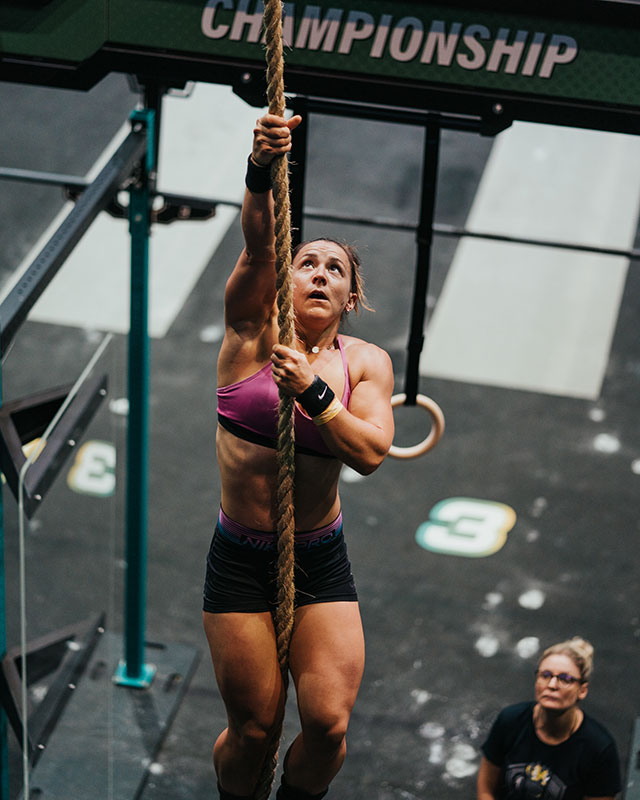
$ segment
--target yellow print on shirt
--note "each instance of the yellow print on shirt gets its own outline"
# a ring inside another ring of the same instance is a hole
[[[551,777],[549,769],[537,763],[535,764],[526,764],[525,773],[528,779],[535,783],[538,783],[545,787],[549,781]]]

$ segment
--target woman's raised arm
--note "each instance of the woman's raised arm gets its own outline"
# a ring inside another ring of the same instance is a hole
[[[253,144],[247,167],[246,188],[241,217],[245,246],[227,283],[225,295],[225,313],[227,325],[234,326],[244,323],[261,323],[271,312],[275,298],[275,279],[274,216],[273,199],[270,187],[270,162],[277,156],[286,154],[291,148],[291,133],[301,122],[301,116],[295,116],[288,120],[269,113],[258,119],[253,132]]]

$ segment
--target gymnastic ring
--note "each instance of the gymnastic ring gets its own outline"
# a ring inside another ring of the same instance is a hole
[[[394,458],[401,459],[409,459],[418,457],[426,453],[435,446],[443,434],[445,427],[445,419],[442,411],[436,402],[430,398],[419,393],[416,397],[416,404],[427,410],[430,414],[432,423],[430,432],[426,438],[416,445],[407,447],[391,446],[388,455]],[[391,399],[391,406],[394,408],[405,403],[407,394],[401,393],[394,395]]]

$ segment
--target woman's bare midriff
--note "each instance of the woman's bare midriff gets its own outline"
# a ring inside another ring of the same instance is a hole
[[[255,530],[272,531],[277,528],[277,457],[274,449],[240,439],[218,425],[217,436],[217,454],[221,480],[221,505],[226,515],[235,521]],[[297,455],[295,460],[294,507],[296,531],[313,530],[329,524],[337,517],[340,511],[340,501],[338,490],[341,462],[337,459],[303,455]]]

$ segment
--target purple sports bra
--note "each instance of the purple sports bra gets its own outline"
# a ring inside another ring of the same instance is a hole
[[[254,374],[238,382],[217,389],[218,413],[218,420],[221,426],[240,438],[273,448],[276,448],[279,394],[271,372],[270,362]],[[294,408],[295,440],[296,451],[305,454],[328,457],[334,457],[325,444],[317,427],[309,416],[296,404]],[[341,402],[348,409],[351,392],[348,365],[341,339],[338,335],[337,340],[342,360],[345,379],[344,389]]]

